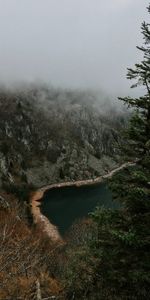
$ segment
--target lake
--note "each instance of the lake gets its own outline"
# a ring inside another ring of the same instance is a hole
[[[98,185],[81,186],[79,187],[73,186],[57,188],[53,188],[45,192],[43,199],[41,203],[41,211],[54,225],[58,226],[59,232],[63,235],[75,221],[84,217],[88,216],[88,214],[94,210],[97,205],[102,206],[106,208],[112,208],[114,209],[118,207],[117,203],[112,201],[112,196],[110,191],[105,184],[96,184]]]

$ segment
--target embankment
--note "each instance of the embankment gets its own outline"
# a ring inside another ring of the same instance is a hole
[[[87,185],[91,185],[101,183],[106,179],[107,179],[111,178],[114,174],[125,168],[130,166],[134,166],[137,162],[128,162],[123,164],[119,167],[111,171],[107,174],[103,176],[92,179],[80,181],[58,183],[49,185],[42,187],[35,192],[31,194],[30,200],[31,206],[31,212],[33,216],[34,225],[35,223],[43,232],[45,234],[49,237],[50,237],[52,241],[57,242],[63,242],[63,240],[61,236],[57,227],[49,221],[49,219],[42,214],[40,208],[41,202],[46,191],[53,188],[58,188],[70,186],[78,186],[76,187]]]

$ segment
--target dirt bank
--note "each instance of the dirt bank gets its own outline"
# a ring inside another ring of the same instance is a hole
[[[31,195],[30,200],[31,206],[31,210],[33,217],[34,224],[35,224],[48,236],[55,242],[63,242],[63,240],[58,230],[57,226],[56,226],[49,221],[49,219],[42,214],[40,208],[41,202],[45,192],[46,191],[53,188],[59,188],[69,186],[78,186],[76,187],[87,185],[91,185],[101,183],[106,179],[107,179],[111,178],[114,174],[125,168],[130,166],[134,166],[137,162],[128,162],[126,163],[125,163],[119,167],[111,171],[107,174],[103,176],[92,179],[80,181],[68,182],[59,183],[48,185],[39,189]]]

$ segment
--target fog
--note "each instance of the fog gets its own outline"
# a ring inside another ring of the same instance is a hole
[[[142,37],[140,31],[141,22],[148,19],[146,8],[149,1],[133,0],[38,0],[0,0],[0,83],[11,84],[22,82],[30,82],[40,81],[57,86],[65,88],[74,88],[103,90],[110,94],[121,95],[125,93],[129,93],[130,82],[126,80],[126,68],[132,66],[142,58],[135,46],[142,44]]]

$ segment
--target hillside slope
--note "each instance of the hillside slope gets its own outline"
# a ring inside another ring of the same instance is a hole
[[[119,157],[117,148],[120,141],[120,136],[119,132],[125,122],[124,114],[104,98],[98,101],[97,95],[91,92],[71,91],[62,90],[40,86],[31,86],[14,90],[0,89],[0,187],[9,184],[29,184],[37,187],[58,181],[75,180],[94,178],[106,173],[111,169],[117,166]]]

